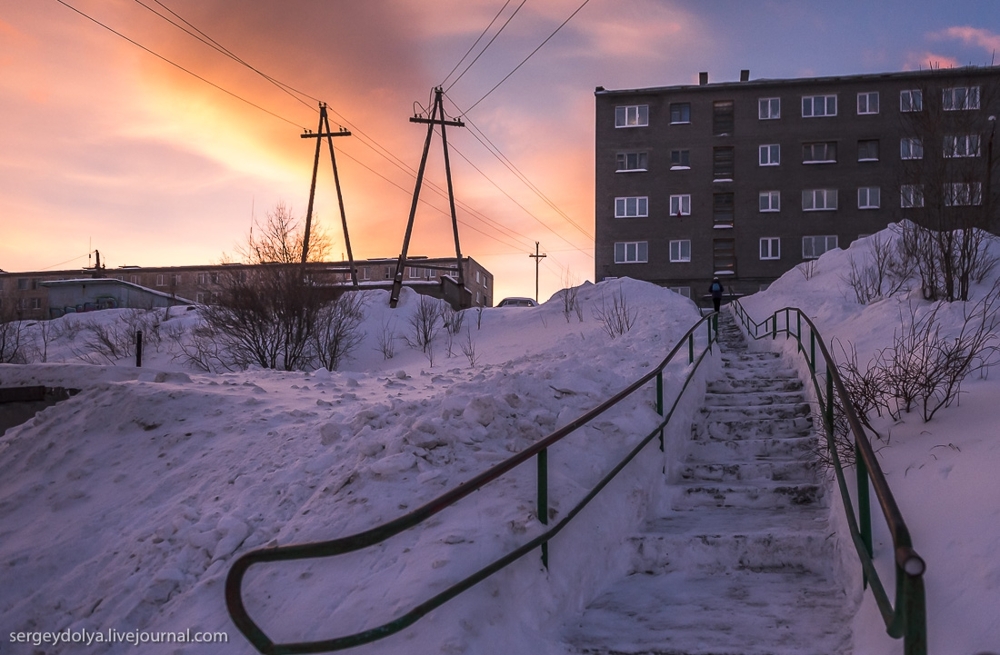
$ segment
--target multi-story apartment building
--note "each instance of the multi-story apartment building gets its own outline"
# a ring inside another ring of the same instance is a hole
[[[50,306],[48,282],[108,278],[135,285],[178,299],[200,303],[212,303],[223,290],[227,276],[250,266],[242,264],[215,264],[199,266],[153,267],[125,266],[114,268],[12,273],[0,271],[0,321],[5,317],[40,319],[57,317],[68,311],[81,311],[100,308],[101,302],[83,302],[80,307]],[[455,285],[445,281],[454,278],[455,258],[409,257],[404,272],[404,284],[423,294],[446,298],[452,303]],[[459,304],[463,306],[492,306],[493,275],[471,257],[463,257],[462,261],[465,289],[468,294]],[[398,259],[355,260],[359,285],[364,289],[390,288]],[[348,264],[344,262],[312,262],[307,265],[307,275],[318,286],[349,287],[351,283]]]
[[[622,90],[596,89],[595,280],[627,276],[667,286],[698,301],[705,298],[710,280],[717,275],[735,295],[757,292],[792,267],[905,218],[934,228],[975,225],[996,231],[996,195],[1000,185],[993,147],[1000,104],[1000,67],[965,68],[788,80],[749,79],[749,71],[742,71],[739,82],[711,83],[703,72],[698,85]]]

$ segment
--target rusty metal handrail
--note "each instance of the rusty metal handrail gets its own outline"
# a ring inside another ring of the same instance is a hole
[[[717,314],[713,313],[704,317],[691,327],[659,365],[608,400],[531,446],[405,515],[361,533],[333,540],[259,549],[244,554],[230,567],[225,586],[226,605],[234,624],[259,652],[269,655],[327,652],[349,648],[381,639],[404,629],[432,610],[535,549],[541,547],[543,562],[547,562],[547,543],[559,532],[657,435],[663,450],[663,431],[700,364],[711,351],[717,337]],[[616,405],[654,379],[656,380],[657,412],[665,419],[648,434],[558,523],[532,540],[441,592],[388,623],[350,635],[315,641],[278,644],[271,640],[249,615],[242,599],[243,578],[250,567],[260,563],[322,558],[348,553],[376,544],[417,525],[533,457],[537,456],[539,468],[538,515],[540,522],[547,523],[547,491],[544,487],[546,453],[548,448]],[[669,412],[663,413],[663,370],[686,345],[690,368]],[[703,325],[707,327],[707,342],[699,357],[695,357],[695,334]]]
[[[789,307],[779,309],[759,323],[755,322],[737,300],[729,305],[750,336],[756,340],[770,336],[774,340],[781,333],[795,339],[809,366],[817,398],[823,418],[827,442],[845,509],[848,525],[862,568],[866,585],[870,585],[889,635],[894,638],[904,638],[904,655],[927,655],[926,603],[923,576],[926,564],[913,548],[910,534],[833,359],[812,320],[801,309]],[[869,493],[869,482],[880,505],[893,542],[896,584],[894,605],[889,597],[874,565]],[[834,410],[837,404],[833,400],[835,392],[840,401],[840,408],[854,437],[858,515],[855,516],[842,464],[834,442]],[[817,346],[825,367],[825,384],[821,384],[817,367]],[[803,322],[809,328],[809,350],[803,342]],[[783,327],[779,323],[780,316],[784,318]]]

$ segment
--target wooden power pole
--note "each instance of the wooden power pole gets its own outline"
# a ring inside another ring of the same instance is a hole
[[[415,116],[408,119],[413,123],[427,124],[427,131],[422,156],[417,175],[415,188],[401,252],[396,267],[390,298],[390,307],[395,308],[398,302],[402,286],[408,248],[421,189],[430,145],[435,125],[440,126],[443,148],[445,169],[456,254],[456,271],[459,287],[464,289],[465,285],[455,204],[445,126],[465,127],[461,120],[446,120],[442,99],[443,89],[436,87],[433,107],[428,118]]]
[[[548,255],[539,253],[539,242],[536,242],[536,250],[534,254],[529,253],[528,256],[535,259],[536,272],[535,281],[535,301],[538,302],[539,292],[539,268],[540,260]]]
[[[352,283],[355,288],[359,287],[356,269],[350,242],[345,210],[334,151],[333,137],[351,136],[351,132],[341,127],[336,133],[331,130],[328,118],[326,103],[319,103],[320,110],[319,125],[316,133],[306,132],[300,136],[305,139],[312,138],[317,138],[312,176],[303,241],[301,262],[304,267],[307,262],[312,215],[314,204],[319,161],[322,139],[326,138],[328,143],[341,218]]]

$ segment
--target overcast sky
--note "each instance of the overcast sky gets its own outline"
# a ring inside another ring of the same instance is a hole
[[[446,81],[449,115],[463,113],[509,73],[582,4],[582,0],[527,0],[495,41],[455,85],[452,70],[503,6],[503,0],[147,0],[64,0],[155,53],[225,89],[221,91],[101,27],[56,0],[0,0],[0,270],[54,270],[86,266],[88,250],[99,249],[106,266],[209,264],[235,252],[255,217],[262,218],[281,201],[305,218],[315,141],[298,138],[304,128],[316,129],[318,99],[328,103],[334,128],[345,124],[356,136],[335,139],[352,245],[356,257],[393,257],[399,254],[415,179],[426,129],[407,120],[429,102],[433,87]],[[497,297],[534,294],[534,241],[548,256],[541,267],[541,296],[593,277],[594,87],[625,88],[696,83],[699,71],[709,71],[711,81],[734,81],[745,67],[754,79],[884,72],[940,66],[989,65],[1000,48],[1000,7],[995,0],[938,2],[725,0],[682,3],[662,0],[590,0],[569,23],[504,83],[466,116],[543,195],[534,193],[480,143],[473,128],[448,128],[463,250],[495,273]],[[439,256],[454,253],[445,200],[425,187],[409,254]],[[167,7],[259,71],[312,97],[298,99],[165,22],[142,4],[167,15]],[[344,251],[329,156],[323,149],[316,211],[334,240],[334,258]],[[445,187],[440,142],[434,140],[428,180]],[[523,2],[512,0],[474,55]]]

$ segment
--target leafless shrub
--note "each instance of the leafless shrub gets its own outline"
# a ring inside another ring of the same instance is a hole
[[[871,250],[860,265],[853,255],[849,258],[850,270],[844,278],[845,283],[854,291],[855,298],[859,304],[866,305],[878,299],[893,295],[903,289],[913,272],[914,268],[911,260],[903,256],[899,243],[891,238],[883,238],[881,234],[876,234],[871,237]]]
[[[109,321],[103,316],[80,322],[85,333],[81,346],[73,348],[74,353],[86,361],[96,364],[116,364],[123,359],[135,357],[137,334],[141,332],[144,343],[155,347],[160,344],[160,315],[157,310],[129,309],[120,311],[117,320]]]
[[[23,322],[17,318],[12,311],[6,311],[0,317],[0,363],[25,363],[26,332]]]
[[[819,272],[818,261],[814,259],[799,264],[795,267],[803,276],[807,281],[812,279]]]
[[[571,319],[571,315],[575,313],[579,316],[581,315],[577,300],[579,287],[572,285],[569,272],[567,270],[563,278],[564,284],[564,288],[559,292],[562,303],[562,311],[568,324]]]
[[[193,368],[207,372],[215,372],[245,370],[250,366],[250,361],[238,359],[241,351],[231,352],[226,349],[226,337],[218,333],[209,325],[200,325],[193,330],[189,336],[185,339],[183,332],[171,331],[166,337],[173,340],[179,353],[175,358],[179,357]]]
[[[595,318],[600,321],[606,333],[613,339],[626,333],[632,328],[637,318],[637,310],[629,305],[628,299],[623,289],[620,285],[617,290],[611,294],[611,301],[610,305],[602,294],[600,306],[595,306],[594,311]]]
[[[426,355],[431,348],[442,323],[442,312],[439,302],[428,296],[421,295],[416,310],[409,316],[408,321],[411,329],[409,334],[403,336],[409,347],[420,350]]]
[[[461,349],[463,353],[469,361],[470,367],[475,368],[478,362],[479,357],[476,351],[476,345],[472,338],[471,330],[467,330],[465,339],[461,344]]]
[[[377,349],[383,356],[383,360],[388,360],[393,358],[395,353],[395,348],[397,336],[395,331],[395,327],[390,321],[386,321],[381,326],[380,330],[376,335]]]
[[[904,258],[920,276],[922,294],[925,300],[966,301],[970,299],[971,284],[981,282],[997,265],[997,257],[993,255],[988,245],[995,237],[987,232],[973,228],[935,231],[908,221],[902,224],[902,247]]]
[[[317,317],[317,323],[314,335],[316,355],[321,365],[332,371],[337,369],[345,358],[360,346],[366,335],[361,328],[364,320],[365,298],[361,293],[348,292],[322,307]]]
[[[480,306],[476,308],[477,330],[481,329],[482,319],[483,314],[484,310],[484,307]]]
[[[441,318],[443,326],[446,329],[448,357],[453,357],[453,343],[455,338],[461,331],[464,323],[465,315],[464,311],[458,311],[449,306],[445,306],[441,312]]]

